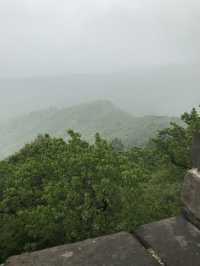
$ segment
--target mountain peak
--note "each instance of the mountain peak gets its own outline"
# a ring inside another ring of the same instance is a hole
[[[169,125],[170,119],[165,117],[158,119],[154,117],[135,117],[130,114],[125,112],[116,106],[109,100],[99,100],[82,104],[68,108],[60,109],[47,109],[32,113],[28,115],[22,116],[9,122],[5,125],[0,125],[0,136],[1,140],[0,147],[0,157],[4,157],[16,151],[26,143],[28,143],[34,139],[38,134],[43,134],[47,133],[51,135],[65,138],[67,129],[72,129],[82,134],[83,138],[89,141],[93,141],[95,133],[99,133],[104,137],[110,140],[117,138],[122,140],[125,145],[137,146],[142,145],[155,134],[157,130]]]

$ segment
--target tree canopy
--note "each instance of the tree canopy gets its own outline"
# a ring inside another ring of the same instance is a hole
[[[17,153],[0,163],[0,261],[4,261],[8,256],[26,251],[30,251],[89,238],[122,230],[132,231],[139,225],[177,214],[180,210],[180,194],[182,182],[185,171],[191,167],[190,151],[193,131],[200,128],[200,118],[197,110],[193,109],[191,113],[186,113],[182,116],[183,126],[172,123],[170,127],[159,132],[157,136],[145,148],[125,148],[120,141],[116,139],[111,142],[102,139],[98,133],[95,137],[95,142],[91,144],[81,138],[80,134],[69,129],[69,138],[67,142],[61,138],[57,138],[47,135],[39,135],[32,143],[27,145]]]

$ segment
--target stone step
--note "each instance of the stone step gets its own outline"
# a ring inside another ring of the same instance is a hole
[[[145,225],[141,227],[136,231],[136,235],[145,246],[153,249],[155,253],[160,257],[164,264],[168,266],[200,266],[200,233],[199,229],[182,217],[173,218],[164,220],[150,224]]]
[[[107,236],[94,239],[91,239],[74,244],[70,244],[58,247],[48,249],[36,252],[23,254],[18,256],[12,257],[6,262],[4,266],[160,266],[157,262],[139,242],[138,240],[134,238],[131,234],[122,232],[117,234]]]

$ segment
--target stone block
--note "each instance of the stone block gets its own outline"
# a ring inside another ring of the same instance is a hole
[[[187,218],[189,218],[192,222],[195,220],[197,221],[194,223],[198,223],[198,219],[200,222],[200,172],[195,169],[193,169],[189,171],[185,177],[183,187],[182,197],[182,201],[184,206],[185,212],[187,214]]]
[[[160,266],[156,261],[134,237],[130,234],[121,232],[117,234],[101,237],[95,239],[91,239],[84,241],[78,243],[61,246],[31,253],[28,253],[13,257],[12,257],[6,262],[4,266]]]
[[[162,265],[175,266],[200,266],[200,230],[189,222],[183,217],[177,217],[164,220],[143,226],[139,228],[136,232],[137,235],[147,248],[151,248],[155,253],[160,258],[163,263]]]

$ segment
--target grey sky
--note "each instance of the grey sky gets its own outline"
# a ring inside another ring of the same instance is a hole
[[[70,0],[0,0],[0,77],[10,76],[57,75],[66,73],[103,72],[123,71],[137,65],[182,63],[199,62],[200,32],[200,0]]]

